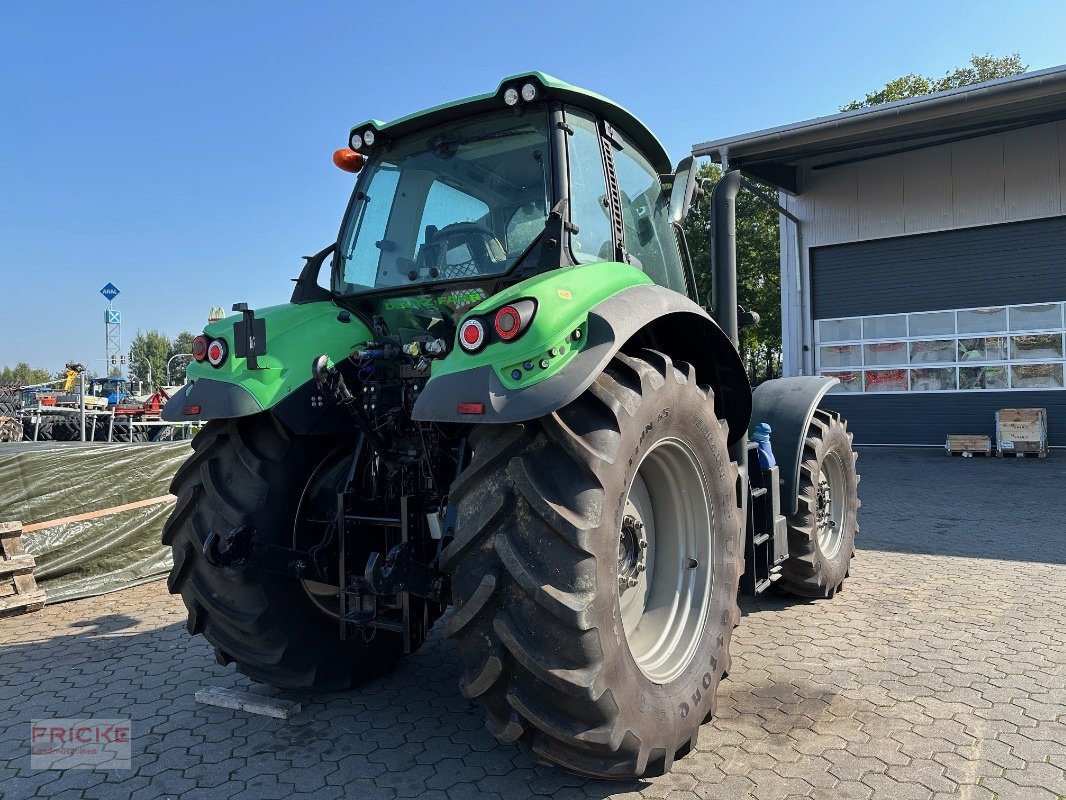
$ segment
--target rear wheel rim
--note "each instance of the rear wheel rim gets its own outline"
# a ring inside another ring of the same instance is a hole
[[[619,537],[618,590],[623,629],[628,647],[639,669],[652,682],[664,684],[676,679],[690,664],[698,648],[708,612],[712,587],[714,522],[709,496],[699,463],[690,447],[679,439],[669,438],[657,442],[643,457],[627,495]]]
[[[842,462],[836,453],[828,453],[823,460],[818,476],[816,488],[816,519],[817,531],[816,536],[818,547],[826,558],[833,558],[839,551],[843,542],[845,482]]]

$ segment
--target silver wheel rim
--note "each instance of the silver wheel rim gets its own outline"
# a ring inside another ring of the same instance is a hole
[[[828,453],[823,460],[818,476],[816,488],[816,509],[817,545],[825,557],[832,558],[839,552],[843,540],[845,484],[843,466],[838,455],[834,453]]]
[[[643,675],[660,685],[676,678],[689,666],[700,642],[710,601],[713,570],[713,519],[708,494],[699,464],[691,449],[680,440],[671,438],[658,441],[643,457],[626,498],[619,540],[618,589],[623,630],[631,653]]]

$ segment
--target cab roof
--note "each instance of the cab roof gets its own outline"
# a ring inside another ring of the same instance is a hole
[[[495,91],[439,105],[388,122],[372,119],[351,128],[351,134],[360,133],[370,128],[387,139],[399,138],[426,128],[462,119],[473,115],[507,107],[503,100],[504,92],[511,87],[518,89],[526,83],[534,82],[540,90],[537,100],[556,100],[583,108],[604,119],[627,135],[661,174],[673,172],[668,154],[658,138],[632,113],[602,95],[574,86],[542,72],[528,72],[504,78]]]

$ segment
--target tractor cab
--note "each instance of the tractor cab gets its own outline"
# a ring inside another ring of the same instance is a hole
[[[129,383],[127,378],[123,376],[94,377],[89,383],[88,393],[95,397],[106,398],[108,406],[114,406],[129,398]]]
[[[352,129],[348,146],[361,172],[339,234],[332,264],[331,291],[337,302],[406,327],[450,329],[460,314],[501,289],[543,271],[610,261],[636,266],[657,284],[694,298],[694,282],[679,239],[686,192],[691,197],[690,158],[682,163],[680,185],[672,202],[675,173],[661,144],[635,116],[601,97],[540,73],[505,79],[494,93],[466,99],[390,123],[369,121]],[[411,306],[438,311],[413,320]]]

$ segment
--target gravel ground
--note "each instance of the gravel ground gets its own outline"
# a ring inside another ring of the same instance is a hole
[[[538,764],[516,747],[497,744],[482,726],[481,713],[457,692],[458,650],[438,632],[390,676],[341,695],[300,695],[259,687],[215,663],[204,640],[185,634],[183,605],[159,582],[97,598],[52,606],[31,615],[0,620],[0,797],[113,798],[368,798],[604,798],[608,797],[711,798],[1063,798],[1066,794],[1066,461],[1061,451],[1047,460],[948,459],[941,451],[862,449],[860,551],[844,592],[832,601],[799,602],[775,596],[741,601],[745,616],[734,638],[733,671],[720,691],[719,716],[702,729],[697,749],[668,775],[651,781],[613,783],[579,778]],[[30,719],[88,716],[132,719],[133,755],[131,770],[31,771],[28,756]],[[301,701],[303,711],[288,722],[195,703],[193,693],[215,685]]]

